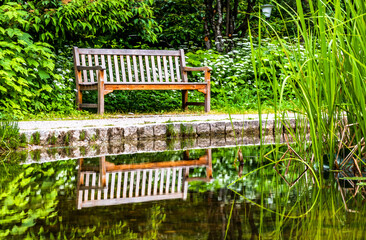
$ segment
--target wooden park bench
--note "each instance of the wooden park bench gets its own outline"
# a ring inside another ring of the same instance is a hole
[[[199,105],[204,106],[206,112],[210,112],[210,74],[211,68],[207,67],[200,67],[196,68],[190,67],[186,67],[184,51],[180,50],[173,51],[169,50],[143,50],[121,49],[91,49],[74,47],[73,51],[74,57],[74,65],[76,78],[77,102],[78,109],[85,108],[98,108],[98,114],[104,114],[104,95],[112,92],[115,90],[182,90],[182,106],[185,111],[188,105]],[[98,104],[82,103],[82,91],[88,91],[91,90],[98,90]],[[203,93],[205,97],[204,103],[198,102],[188,102],[188,90],[197,90]],[[204,71],[205,82],[189,82],[186,74],[191,71]]]
[[[153,162],[147,163],[116,165],[105,160],[105,156],[99,157],[99,166],[84,166],[83,159],[79,159],[76,205],[78,209],[89,207],[115,205],[142,202],[177,199],[187,200],[188,182],[193,181],[204,181],[208,182],[212,180],[212,156],[211,149],[207,149],[206,154],[197,159],[189,159],[189,154],[186,150],[184,160],[178,161]],[[195,177],[189,177],[190,170],[198,167],[206,167],[206,177],[201,178]]]

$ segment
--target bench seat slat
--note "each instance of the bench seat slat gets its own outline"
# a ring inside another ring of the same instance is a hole
[[[99,56],[98,55],[94,55],[94,60],[95,66],[99,66]],[[96,71],[96,83],[98,81],[99,71]]]
[[[148,56],[145,56],[145,63],[146,69],[147,81],[150,82],[151,82],[150,71],[149,61]]]
[[[109,72],[108,73],[110,78],[110,82],[114,82],[113,74],[112,63],[111,59],[111,55],[107,55],[108,67]]]
[[[122,76],[123,82],[126,82],[126,77],[125,68],[124,59],[123,55],[120,55],[121,66],[122,72]]]
[[[161,57],[163,58],[164,73],[165,75],[165,82],[169,82],[169,78],[167,65],[167,61],[166,56]],[[162,80],[161,82],[163,82]]]
[[[137,68],[138,69],[136,60],[136,56],[134,55],[132,56],[133,62],[133,66],[135,79],[134,80],[135,82],[139,82],[138,72]]]
[[[157,70],[155,64],[155,57],[153,56],[151,56],[152,69],[153,75],[153,82],[157,82],[157,78],[156,71]]]
[[[116,81],[119,82],[120,82],[119,68],[118,64],[118,60],[117,55],[112,56],[114,57],[115,70],[116,76]]]
[[[119,82],[106,82],[103,84],[108,85],[144,85],[148,86],[159,85],[196,85],[207,85],[207,83],[205,82],[173,82],[175,83],[169,82],[148,82],[125,82],[127,83]],[[97,83],[83,83],[79,85],[97,85]]]
[[[87,71],[85,70],[83,70],[83,82],[88,82],[88,80]],[[85,55],[81,55],[82,65],[85,66],[86,66],[86,64]]]
[[[89,53],[88,55],[88,64],[89,66],[93,66],[92,57]],[[93,70],[91,70],[89,71],[90,77],[91,82],[95,82],[94,79],[94,74]]]
[[[104,55],[100,55],[101,61],[101,63],[102,67],[106,68],[105,60],[105,56]],[[107,76],[108,74],[106,70],[105,73],[104,78],[107,79],[108,79]]]
[[[198,84],[183,84],[179,83],[173,84],[122,84],[112,83],[108,84],[109,83],[105,84],[105,90],[205,90],[207,86],[207,84],[206,83]]]
[[[131,65],[131,61],[130,56],[126,56],[127,65],[127,69],[128,73],[129,82],[132,82],[132,74]]]
[[[169,56],[169,62],[170,70],[170,74],[171,82],[175,82],[174,72],[174,68],[172,58],[173,57]]]
[[[140,69],[141,82],[145,82],[144,71],[144,66],[141,54],[139,57],[139,61]]]
[[[175,57],[175,65],[176,71],[177,81],[180,82],[181,82],[180,72],[179,59],[178,57]]]
[[[159,77],[159,82],[163,82],[162,72],[161,65],[161,56],[157,56],[158,69]]]

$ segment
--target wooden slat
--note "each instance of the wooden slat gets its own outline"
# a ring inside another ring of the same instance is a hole
[[[126,82],[126,78],[125,67],[123,54],[122,56],[121,54],[120,58],[122,73],[122,81],[125,82]]]
[[[136,55],[132,56],[133,61],[134,77],[135,77],[134,82],[139,82],[138,71],[137,63],[136,58],[136,56],[134,56]]]
[[[184,182],[183,191],[183,198],[182,196],[183,200],[185,200],[187,199],[188,185],[188,181],[186,181]]]
[[[108,198],[113,199],[114,197],[114,192],[115,188],[114,190],[115,184],[115,173],[112,173],[111,176],[111,184],[110,193],[110,197]]]
[[[132,82],[132,76],[131,63],[130,56],[127,56],[126,58],[127,64],[127,68],[129,80],[129,82]]]
[[[149,171],[149,177],[148,186],[147,195],[150,196],[151,194],[152,187],[153,183],[153,171],[151,168]]]
[[[123,189],[122,197],[125,198],[127,197],[127,189],[128,177],[128,173],[130,172],[125,172],[124,176]]]
[[[83,199],[83,191],[81,190],[79,190],[78,199],[78,209],[81,209],[83,204],[82,197]]]
[[[108,191],[109,179],[109,175],[111,175],[107,173],[106,176],[106,187],[103,191],[103,198],[105,201],[108,197]]]
[[[113,70],[111,58],[111,55],[107,55],[108,65],[109,82],[114,82],[113,74]]]
[[[163,83],[165,84],[157,84],[153,85],[145,84],[105,84],[104,87],[105,90],[196,90],[205,91],[207,85],[205,84],[195,84],[197,83],[191,84],[181,84],[183,83],[176,84],[172,84],[174,83],[169,84]]]
[[[170,183],[170,176],[171,170],[169,167],[166,171],[166,180],[165,193],[167,194],[169,193]]]
[[[85,178],[85,186],[88,187],[89,185],[90,177],[90,173],[87,173]],[[87,188],[84,192],[85,196],[84,194],[84,199],[85,201],[89,200],[88,193],[89,195],[89,192]]]
[[[151,56],[152,69],[153,77],[153,82],[157,82],[157,78],[156,71],[157,70],[155,64],[155,57],[153,56]]]
[[[176,173],[177,169],[175,168],[173,168],[172,171],[172,193],[175,193],[175,189],[176,185],[175,187],[176,181]]]
[[[97,200],[101,200],[101,189],[100,187],[97,191]],[[98,180],[98,186],[101,187],[102,187],[101,177],[99,173]]]
[[[94,200],[95,198],[95,189],[92,188],[96,187],[96,173],[92,173],[92,178],[91,187],[92,185],[91,194],[91,198],[89,199]]]
[[[122,174],[122,172],[118,172],[117,183],[117,189],[116,198],[120,198],[121,190]]]
[[[150,82],[151,82],[150,69],[149,59],[148,56],[145,56],[145,63],[146,69],[147,81]]]
[[[140,172],[142,171],[137,171],[136,182],[135,193],[135,197],[138,197],[139,195],[140,181]]]
[[[157,195],[157,190],[158,184],[159,178],[158,180],[159,169],[155,169],[154,180],[154,184],[153,195]]]
[[[142,183],[141,196],[145,196],[146,186],[146,176],[147,170],[143,170]]]
[[[116,82],[120,82],[120,77],[118,64],[118,60],[117,55],[114,55],[114,61],[115,67],[114,71],[115,69],[116,78]]]
[[[142,57],[140,54],[139,59],[140,73],[141,78],[141,82],[145,82],[144,70],[144,66]]]
[[[130,174],[130,181],[129,196],[130,198],[133,197],[134,180],[134,171],[131,171]]]
[[[180,71],[179,62],[179,58],[177,57],[175,57],[175,66],[176,70],[177,82],[181,82]]]
[[[96,104],[84,103],[79,105],[83,108],[96,108],[99,106]]]
[[[82,82],[88,82],[87,71],[85,70],[81,71],[83,72],[83,77],[84,81]],[[85,55],[81,55],[82,65],[82,66],[86,66],[86,64]]]
[[[159,56],[157,56],[158,70],[159,75],[159,79],[158,82],[163,82],[162,72],[161,63],[161,57]]]
[[[148,196],[131,198],[122,199],[124,198],[118,199],[111,199],[107,201],[103,200],[99,200],[91,201],[83,203],[83,208],[93,207],[98,206],[109,206],[123,204],[139,203],[153,201],[165,200],[176,199],[182,199],[183,196],[182,193],[177,193],[173,194],[152,196]]]
[[[205,104],[204,102],[188,102],[185,104],[189,105],[202,106],[206,105]]]
[[[186,102],[187,105],[202,106],[206,105],[205,104],[204,102]]]
[[[167,66],[167,61],[166,56],[164,56],[162,57],[163,61],[164,71],[165,78],[165,82],[169,82],[169,76]]]
[[[189,166],[187,167],[193,166],[206,165],[207,163],[207,155],[203,155],[205,156],[202,156],[198,159],[185,160],[177,161],[157,162],[151,162],[129,165],[125,164],[119,165],[108,165],[107,164],[106,169],[108,172],[130,170],[153,169],[158,169],[167,168]]]
[[[149,50],[129,49],[94,49],[82,48],[78,48],[79,54],[83,54],[87,55],[87,54],[108,55],[128,55],[133,56],[131,55],[154,56],[164,55],[167,56],[180,56],[180,51],[178,50]]]
[[[160,180],[160,185],[159,194],[163,194],[164,180],[164,171],[165,173],[164,169],[160,169],[160,175],[161,173]]]
[[[183,82],[188,82],[187,72],[184,72],[183,69],[186,65],[185,64],[185,59],[184,50],[180,49],[182,50],[178,50],[180,51],[180,61],[181,65],[180,63],[181,74]]]
[[[174,67],[172,59],[172,56],[167,57],[169,58],[170,73],[171,81],[171,82],[175,82],[174,71]]]
[[[181,185],[182,187],[182,168],[179,168],[178,173],[178,179],[177,192],[182,192]]]
[[[99,55],[94,55],[94,62],[95,66],[99,66]],[[98,78],[99,74],[99,71],[96,71],[96,83]]]
[[[89,73],[91,82],[95,82],[94,79],[94,74],[93,70],[90,70]],[[93,66],[92,57],[89,53],[88,55],[88,64],[89,66]]]
[[[106,68],[105,57],[106,56],[102,55],[100,56],[101,60],[101,65]],[[104,72],[106,73],[104,77],[105,77],[106,80],[108,75],[107,71]]]

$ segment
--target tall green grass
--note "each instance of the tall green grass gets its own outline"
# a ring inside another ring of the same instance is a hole
[[[15,149],[21,145],[23,142],[24,144],[24,140],[21,136],[20,138],[18,123],[17,122],[9,121],[0,121],[0,152],[5,151],[12,150],[10,149]]]
[[[350,129],[355,135],[354,143],[360,144],[364,142],[362,138],[366,133],[366,71],[366,2],[362,0],[346,1],[337,0],[328,2],[322,1],[309,0],[309,10],[306,14],[301,0],[297,0],[297,10],[290,9],[286,6],[277,5],[277,10],[289,13],[292,21],[297,27],[298,37],[297,48],[290,48],[282,45],[291,67],[290,71],[285,71],[288,75],[283,84],[291,84],[299,104],[297,109],[301,116],[305,117],[310,127],[311,152],[315,163],[322,171],[323,165],[324,154],[330,155],[330,166],[334,161],[334,154],[337,148],[343,120],[347,117],[348,123],[358,123]],[[277,73],[273,62],[272,67],[262,68],[257,65],[257,71],[262,71],[258,74],[270,75],[275,83]],[[278,94],[277,102],[282,103],[282,90],[273,83],[274,89]],[[269,24],[265,22],[268,26],[267,28],[281,43],[281,39]],[[292,58],[301,47],[305,49],[304,56]],[[261,62],[263,55],[257,55],[257,62]],[[300,138],[294,131],[295,140]]]

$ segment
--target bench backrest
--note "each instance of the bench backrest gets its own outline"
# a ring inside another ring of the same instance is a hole
[[[77,193],[77,208],[80,209],[86,207],[102,206],[122,204],[151,201],[173,199],[181,199],[185,200],[187,196],[188,184],[185,176],[188,175],[190,167],[168,167],[170,168],[146,169],[140,169],[129,171],[123,171],[111,172],[106,174],[106,181],[107,185],[103,187],[100,181],[99,173],[91,172],[81,172],[80,179],[85,185],[79,187]]]
[[[128,83],[160,83],[183,82],[188,82],[186,73],[182,72],[182,67],[185,67],[185,58],[183,50],[177,50],[173,51],[169,50],[147,50],[125,49],[96,49],[80,48],[74,47],[73,51],[74,55],[75,74],[77,71],[76,66],[104,66],[106,69],[105,82]],[[98,71],[84,70],[80,74],[76,74],[77,82],[80,83],[96,83],[97,81]]]

